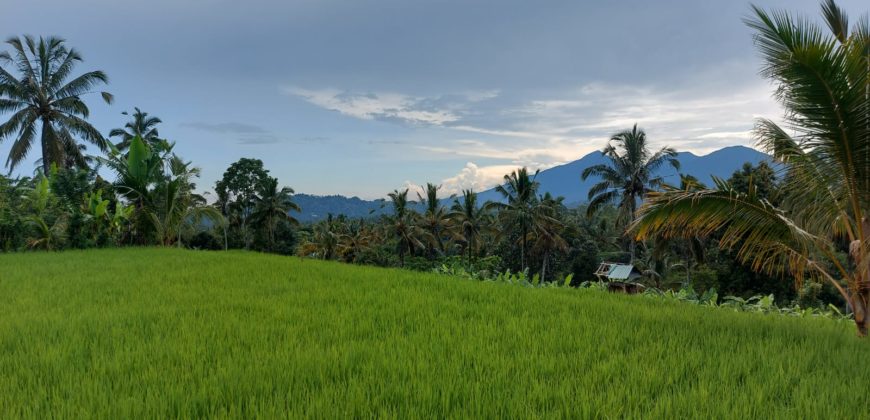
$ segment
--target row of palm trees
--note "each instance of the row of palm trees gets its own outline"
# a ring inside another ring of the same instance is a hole
[[[448,205],[438,194],[440,187],[429,182],[416,202],[409,200],[409,189],[392,191],[388,196],[392,212],[379,223],[356,221],[339,223],[331,217],[313,228],[310,236],[304,240],[298,251],[303,255],[312,255],[326,259],[340,258],[354,263],[363,251],[388,241],[393,244],[399,266],[404,266],[407,256],[412,255],[435,259],[450,255],[461,255],[469,266],[480,255],[485,242],[508,240],[520,250],[520,269],[528,269],[528,253],[533,250],[542,262],[541,276],[546,279],[548,262],[552,252],[567,251],[568,246],[562,235],[565,225],[558,214],[565,210],[561,200],[546,194],[537,196],[538,184],[526,168],[521,168],[504,177],[505,184],[497,189],[503,196],[503,201],[480,203],[476,191],[465,190]]]

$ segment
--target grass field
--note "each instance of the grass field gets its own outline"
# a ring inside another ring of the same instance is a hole
[[[238,252],[214,253],[161,249],[130,249],[77,252],[0,255],[0,417],[90,417],[113,418],[226,416],[401,417],[612,417],[623,416],[763,418],[858,418],[870,412],[866,391],[870,374],[870,341],[856,339],[851,323],[746,313],[587,290],[533,289],[401,271]]]

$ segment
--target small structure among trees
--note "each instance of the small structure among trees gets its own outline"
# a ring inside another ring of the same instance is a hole
[[[594,274],[599,280],[608,282],[608,290],[614,292],[618,291],[631,294],[641,292],[645,287],[637,282],[642,277],[642,273],[631,264],[623,264],[606,262],[602,262]]]

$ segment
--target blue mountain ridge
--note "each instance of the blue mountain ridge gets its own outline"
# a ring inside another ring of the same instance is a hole
[[[679,152],[677,158],[681,164],[679,172],[669,166],[662,168],[660,173],[668,183],[677,184],[679,173],[692,175],[709,186],[713,184],[713,177],[727,179],[746,162],[756,165],[762,161],[771,161],[770,156],[751,148],[743,146],[729,146],[700,157],[690,152]],[[540,184],[539,193],[550,193],[555,196],[564,196],[566,205],[575,206],[587,202],[588,191],[599,180],[591,177],[584,182],[581,178],[581,172],[587,167],[608,162],[607,158],[600,152],[592,152],[577,160],[541,171],[536,179]],[[347,197],[339,195],[321,196],[300,193],[295,195],[294,199],[303,210],[301,214],[293,214],[300,222],[312,222],[325,219],[328,214],[338,215],[343,214],[350,218],[373,217],[389,213],[389,203],[382,199],[374,200],[366,200],[355,197]],[[479,198],[480,202],[501,200],[501,196],[493,188],[480,193]]]

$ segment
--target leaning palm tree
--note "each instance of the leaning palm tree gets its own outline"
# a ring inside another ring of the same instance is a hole
[[[89,115],[89,109],[81,97],[91,93],[96,86],[107,83],[107,76],[101,71],[91,71],[68,80],[74,67],[82,58],[76,50],[65,46],[63,39],[52,37],[35,39],[29,35],[21,38],[11,38],[7,42],[12,48],[12,54],[0,51],[0,113],[11,112],[11,117],[0,126],[0,141],[11,135],[14,139],[6,163],[10,171],[26,158],[39,130],[43,173],[48,174],[51,166],[65,167],[70,164],[83,165],[85,161],[75,135],[105,151],[109,144],[95,127],[86,121]],[[3,67],[7,63],[21,74],[17,77]],[[111,104],[112,96],[106,92],[100,92],[104,101]]]
[[[290,211],[301,212],[300,206],[292,201],[293,188],[287,187],[279,188],[278,178],[268,177],[257,187],[257,192],[254,198],[254,210],[251,216],[253,222],[260,224],[265,227],[268,233],[270,249],[274,249],[275,237],[275,231],[280,221],[285,221],[297,226],[299,221],[290,215]]]
[[[132,115],[132,119],[125,124],[124,128],[115,128],[110,131],[109,137],[119,137],[121,141],[114,146],[121,151],[128,149],[133,138],[140,137],[146,144],[150,146],[161,141],[156,126],[162,122],[159,118],[151,116],[146,112],[142,112],[138,107],[134,107],[134,111]],[[125,110],[121,115],[130,115]]]
[[[613,135],[602,153],[609,159],[609,164],[599,164],[586,168],[582,173],[583,181],[593,175],[602,179],[588,191],[589,202],[586,215],[592,216],[605,205],[616,204],[619,211],[616,223],[620,226],[627,226],[634,217],[638,206],[645,195],[664,184],[663,178],[656,173],[662,166],[669,165],[676,169],[680,169],[676,151],[668,147],[664,147],[654,153],[650,153],[645,132],[635,124],[631,130],[626,130]],[[635,256],[635,240],[629,239],[629,248],[632,261]]]
[[[481,243],[481,238],[488,233],[495,233],[491,220],[490,212],[482,206],[478,206],[477,194],[471,190],[463,190],[462,199],[455,199],[448,216],[452,219],[455,226],[463,248],[467,257],[467,263],[471,264],[473,260],[473,256],[478,253]]]
[[[521,270],[526,271],[526,257],[528,237],[533,221],[533,213],[536,200],[536,192],[540,184],[535,180],[539,171],[530,176],[527,168],[523,167],[504,176],[504,183],[496,187],[496,191],[502,195],[506,203],[491,202],[486,205],[487,209],[494,208],[499,210],[499,217],[508,225],[519,230],[520,246]]]
[[[859,336],[866,336],[870,298],[870,222],[867,212],[870,207],[870,49],[870,22],[865,16],[850,32],[847,17],[833,1],[826,1],[821,9],[832,33],[827,33],[816,24],[785,12],[768,13],[754,6],[754,17],[745,22],[756,32],[755,41],[765,61],[763,74],[777,84],[776,97],[784,107],[788,131],[769,120],[758,120],[754,133],[760,147],[769,152],[786,167],[777,208],[764,199],[752,185],[747,192],[738,192],[725,182],[717,181],[717,188],[699,191],[670,190],[650,194],[634,225],[637,239],[661,235],[679,237],[705,236],[720,231],[720,246],[737,250],[737,257],[755,270],[775,275],[791,275],[799,284],[806,278],[827,282],[837,289],[852,309]],[[848,251],[852,264],[845,264],[837,257],[840,251]]]

